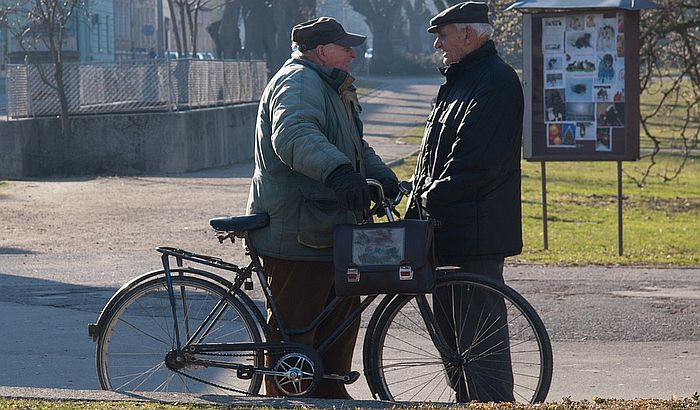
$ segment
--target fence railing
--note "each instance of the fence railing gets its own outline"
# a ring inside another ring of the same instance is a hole
[[[169,60],[150,60],[144,61],[109,63],[63,63],[63,76],[69,114],[86,114],[179,110],[258,101],[267,81],[266,64],[262,61]],[[46,80],[53,84],[54,66],[50,64],[38,65],[7,65],[7,103],[8,117],[16,118],[59,115],[60,103],[58,94]]]

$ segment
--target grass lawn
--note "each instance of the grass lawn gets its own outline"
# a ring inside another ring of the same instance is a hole
[[[543,250],[541,179],[541,164],[523,161],[522,183],[524,252],[512,261],[570,265],[602,264],[609,265],[655,265],[700,266],[700,157],[696,156],[689,161],[678,179],[668,183],[652,180],[641,190],[628,178],[623,176],[623,256],[618,256],[617,199],[617,162],[546,162],[549,250]],[[395,169],[401,179],[409,178],[416,163],[413,156]],[[406,138],[406,142],[416,142],[423,128],[415,128]],[[625,162],[622,170],[631,169],[640,164]],[[664,160],[673,161],[671,156],[663,154]]]

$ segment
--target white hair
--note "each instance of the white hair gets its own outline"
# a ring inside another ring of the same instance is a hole
[[[298,43],[293,41],[291,45],[292,50],[291,57],[291,58],[295,59],[299,59],[303,57],[304,53],[300,51]]]
[[[490,39],[494,31],[493,25],[486,23],[454,23],[458,29],[464,29],[468,27],[472,29],[476,34],[479,39],[484,42]]]

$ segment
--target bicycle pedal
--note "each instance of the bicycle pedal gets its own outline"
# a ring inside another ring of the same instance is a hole
[[[344,375],[334,374],[327,374],[323,376],[324,379],[328,379],[337,380],[341,381],[344,384],[351,384],[357,381],[360,377],[360,373],[356,371],[352,371],[349,373]]]
[[[239,379],[248,380],[252,379],[253,376],[255,372],[255,368],[252,366],[243,366],[237,369],[237,376]]]

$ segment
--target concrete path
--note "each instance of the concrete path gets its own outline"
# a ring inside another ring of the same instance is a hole
[[[205,222],[214,215],[243,213],[252,166],[249,162],[231,167],[181,175],[13,181],[0,189],[0,356],[4,358],[0,375],[0,395],[9,396],[99,399],[147,399],[171,401],[206,401],[248,405],[343,407],[386,407],[382,402],[273,401],[257,398],[233,400],[225,396],[204,398],[180,395],[119,395],[99,391],[94,368],[94,344],[87,336],[87,323],[93,322],[107,299],[122,283],[142,272],[158,268],[158,257],[153,248],[159,245],[173,245],[238,261],[244,257],[239,246],[217,244]],[[700,269],[656,269],[632,267],[609,268],[596,266],[568,268],[527,265],[507,265],[506,280],[532,303],[543,319],[552,337],[555,358],[554,377],[548,400],[559,401],[565,396],[577,400],[598,396],[625,399],[687,397],[700,390]],[[362,100],[367,137],[384,159],[393,162],[416,148],[395,143],[393,137],[424,122],[440,77],[428,79],[383,80],[385,85]],[[355,399],[372,399],[362,378],[350,388]],[[361,369],[361,348],[358,344],[355,369]]]
[[[432,102],[442,81],[442,77],[438,75],[432,77],[416,77],[396,78],[374,77],[370,80],[380,82],[381,86],[361,98],[361,104],[363,109],[362,116],[365,130],[364,134],[367,141],[387,163],[391,163],[415,152],[419,148],[415,145],[401,143],[396,137],[404,135],[406,131],[418,126],[424,126],[429,112],[432,107]]]

